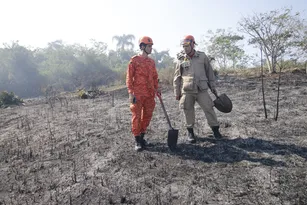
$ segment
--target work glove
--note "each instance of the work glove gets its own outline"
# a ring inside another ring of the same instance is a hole
[[[129,101],[131,104],[135,104],[136,102],[136,97],[131,93],[129,93]]]

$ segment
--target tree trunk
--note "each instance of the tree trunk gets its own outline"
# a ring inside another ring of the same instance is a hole
[[[280,70],[279,71],[278,84],[277,95],[276,108],[276,112],[275,121],[277,121],[279,113],[279,103],[280,89],[281,73],[281,72],[283,65],[283,61],[281,60]]]
[[[266,60],[266,62],[268,69],[269,73],[271,73],[272,69],[271,61],[270,61],[268,57]]]
[[[262,87],[262,91],[263,103],[265,115],[265,119],[267,119],[267,114],[266,105],[265,98],[264,87],[263,72],[263,57],[262,46],[261,49],[261,77]]]
[[[111,95],[112,99],[111,104],[113,108],[114,106],[114,97],[115,93],[114,95],[115,91],[111,91]]]
[[[223,62],[224,66],[223,64],[225,70],[226,69],[227,69],[226,57],[224,55]]]
[[[266,63],[268,67],[269,73],[272,71],[272,65],[268,54],[265,48],[263,51],[265,55],[266,59]]]
[[[271,60],[272,64],[271,62],[272,68],[272,72],[270,73],[276,73],[276,69],[277,57],[273,55],[272,55],[271,59],[273,60]]]

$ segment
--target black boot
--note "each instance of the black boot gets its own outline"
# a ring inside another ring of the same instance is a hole
[[[196,137],[195,137],[193,128],[187,128],[188,132],[187,138],[188,142],[192,143],[196,143]]]
[[[148,146],[150,146],[150,144],[144,139],[145,133],[141,133],[140,135],[141,143],[142,148],[144,148]]]
[[[141,151],[142,150],[141,137],[139,136],[135,136],[135,151]]]
[[[217,139],[223,139],[223,137],[219,131],[219,126],[214,126],[212,127],[211,127],[213,132],[214,138]]]

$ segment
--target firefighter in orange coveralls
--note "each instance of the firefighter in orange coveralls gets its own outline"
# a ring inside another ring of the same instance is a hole
[[[152,116],[155,106],[155,96],[157,92],[160,93],[158,89],[158,74],[156,69],[154,60],[148,57],[149,53],[151,55],[153,42],[151,38],[147,36],[145,36],[139,39],[139,46],[142,53],[139,55],[133,56],[130,61],[128,66],[126,78],[126,84],[128,89],[130,104],[130,109],[132,113],[132,132],[135,138],[135,150],[139,151],[145,148],[148,144],[144,138],[146,130],[151,120]]]

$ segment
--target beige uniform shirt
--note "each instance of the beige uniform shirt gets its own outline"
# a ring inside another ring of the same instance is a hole
[[[184,93],[196,93],[204,91],[208,89],[208,83],[211,88],[215,88],[215,76],[211,65],[207,56],[204,52],[196,51],[193,57],[191,58],[187,55],[181,52],[177,56],[178,60],[175,71],[173,84],[174,86],[174,92],[177,97]]]

